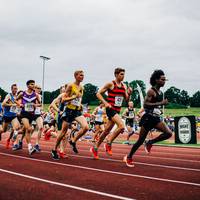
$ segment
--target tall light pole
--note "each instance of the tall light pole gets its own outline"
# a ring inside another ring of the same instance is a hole
[[[43,70],[42,83],[42,110],[44,107],[44,85],[45,71],[45,61],[50,60],[50,58],[45,56],[40,56],[40,57],[43,61]]]

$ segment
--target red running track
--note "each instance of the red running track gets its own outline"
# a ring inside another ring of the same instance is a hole
[[[28,199],[46,199],[50,200],[61,199],[137,199],[176,199],[187,200],[185,199],[199,200],[200,194],[200,149],[154,146],[150,155],[145,154],[143,147],[141,147],[134,157],[135,164],[135,168],[128,168],[122,161],[123,156],[129,152],[131,146],[116,144],[113,145],[113,157],[106,156],[103,148],[100,148],[100,160],[93,160],[89,150],[91,143],[83,142],[78,142],[79,155],[72,154],[71,149],[67,149],[68,153],[68,157],[59,161],[53,161],[50,156],[50,151],[54,144],[55,139],[48,142],[41,140],[42,152],[35,154],[31,157],[28,155],[26,146],[21,150],[13,152],[11,149],[5,149],[5,138],[0,144],[0,199],[4,200],[13,199],[19,200]]]

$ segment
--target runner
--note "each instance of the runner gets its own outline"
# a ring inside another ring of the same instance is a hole
[[[67,102],[62,102],[62,97],[63,99],[66,95],[67,84],[64,84],[66,85],[60,87],[60,93],[57,98],[54,99],[50,105],[50,108],[52,108],[58,113],[57,116],[57,126],[58,134],[56,135],[60,134],[59,132],[61,131],[62,127],[62,119],[61,119],[63,112],[64,114],[65,107]],[[66,137],[62,137],[64,138],[61,141],[60,146],[60,150],[58,151],[60,158],[63,158],[65,156],[65,152],[64,152],[66,148],[67,141]]]
[[[52,151],[52,158],[57,160],[59,158],[57,153],[57,149],[60,143],[60,142],[67,132],[70,123],[75,120],[76,121],[81,125],[81,128],[74,138],[71,138],[69,142],[72,147],[72,148],[75,153],[79,153],[76,147],[76,141],[89,130],[88,125],[86,120],[82,114],[81,111],[82,107],[81,102],[83,94],[83,87],[81,84],[82,80],[83,82],[84,75],[83,70],[78,70],[80,71],[75,71],[74,76],[75,78],[75,82],[73,83],[68,84],[66,91],[66,95],[63,99],[62,97],[62,102],[67,102],[67,104],[64,112],[62,116],[62,128],[61,133],[57,139],[55,147]]]
[[[100,101],[104,104],[106,108],[106,112],[108,117],[108,121],[105,129],[96,143],[93,144],[95,145],[89,149],[92,153],[94,158],[98,160],[98,149],[101,144],[104,140],[106,136],[110,133],[110,132],[116,123],[117,127],[108,140],[104,147],[107,153],[107,154],[112,155],[111,145],[114,140],[118,135],[124,131],[125,127],[123,122],[120,116],[119,115],[122,105],[124,97],[128,102],[132,89],[130,88],[127,89],[125,84],[122,82],[124,78],[125,72],[125,70],[121,68],[116,68],[114,72],[115,78],[113,81],[108,83],[102,88],[97,92],[97,96]],[[108,96],[106,101],[103,97],[103,94],[108,91]]]
[[[40,153],[41,149],[39,144],[41,136],[43,129],[43,123],[42,112],[42,108],[40,104],[38,105],[36,105],[35,110],[35,118],[37,119],[35,119],[37,127],[37,132],[36,143],[34,147],[35,148],[38,153],[39,151]],[[41,92],[41,87],[39,85],[35,85],[35,92],[38,96],[40,103],[41,101],[41,97],[42,99]]]
[[[15,103],[17,91],[18,89],[16,84],[12,84],[14,85],[11,85],[11,93],[7,94],[3,102],[2,103],[3,109],[4,107],[3,118],[3,127],[1,132],[0,135],[7,130],[9,124],[13,125],[12,126],[11,134],[10,138],[12,137],[16,138],[18,134],[18,132],[20,128],[20,124],[17,118],[18,107],[17,106],[16,101]],[[14,144],[13,146],[13,150],[18,150],[18,144]]]
[[[104,123],[103,119],[104,121],[103,117],[106,113],[105,108],[103,103],[102,102],[99,106],[94,109],[93,114],[95,117],[95,133],[94,131],[92,142],[96,142],[99,138],[100,134],[104,131]]]
[[[161,93],[160,88],[164,86],[165,84],[166,78],[164,72],[161,70],[155,70],[151,76],[150,81],[150,83],[152,86],[148,91],[144,101],[144,105],[145,113],[142,117],[140,123],[141,128],[140,129],[139,137],[137,141],[133,146],[129,154],[124,157],[124,161],[125,161],[127,166],[130,167],[134,167],[133,159],[132,158],[134,154],[141,145],[142,145],[146,138],[149,131],[155,128],[159,130],[164,133],[161,134],[157,137],[148,141],[145,145],[145,149],[147,153],[150,153],[153,144],[167,139],[171,137],[172,136],[172,132],[171,131],[161,119],[161,106],[166,105],[168,102],[167,98],[163,100],[163,96]]]
[[[44,120],[44,132],[43,130],[45,140],[50,140],[51,135],[53,137],[57,137],[56,128],[56,114],[54,109],[52,108],[54,107],[49,107],[49,111],[45,113]]]
[[[40,97],[34,90],[35,88],[35,81],[33,80],[28,80],[26,84],[27,86],[27,90],[23,92],[22,92],[18,95],[16,101],[21,100],[22,111],[21,112],[21,119],[25,129],[25,135],[26,141],[28,145],[28,149],[29,155],[33,154],[36,150],[33,146],[32,148],[31,140],[31,136],[32,130],[31,124],[34,119],[35,121],[37,117],[35,114],[35,108],[41,106]]]
[[[123,115],[122,113],[122,117],[126,120],[125,121],[126,128],[128,132],[127,139],[124,143],[124,144],[128,144],[128,145],[130,144],[129,140],[131,136],[135,133],[135,126],[134,121],[135,123],[136,112],[134,106],[133,101],[129,101],[128,104],[128,108],[125,109]]]

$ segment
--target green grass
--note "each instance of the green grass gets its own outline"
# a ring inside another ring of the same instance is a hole
[[[173,117],[178,116],[185,116],[189,115],[200,116],[200,107],[196,107],[198,108],[194,108],[178,109],[165,109],[165,113],[164,111],[165,116],[169,115]],[[48,109],[49,104],[45,104],[44,106],[44,110],[47,111]],[[96,106],[90,106],[91,110],[91,112],[93,111]],[[122,113],[125,108],[126,107],[123,107],[121,113]],[[140,109],[135,109],[138,110]]]

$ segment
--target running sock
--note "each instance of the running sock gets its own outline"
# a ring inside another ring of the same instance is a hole
[[[28,150],[31,150],[32,148],[32,146],[30,142],[28,145]]]

